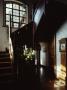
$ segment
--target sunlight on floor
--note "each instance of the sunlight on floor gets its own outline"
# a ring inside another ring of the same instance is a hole
[[[54,83],[54,87],[66,86],[65,85],[65,81],[60,79],[58,81],[57,79]]]
[[[61,64],[59,68],[58,67],[57,72],[58,76],[57,74],[58,77],[57,78],[59,79],[54,82],[54,87],[56,87],[65,86],[66,80],[65,81],[66,77],[65,79],[66,75],[66,67]]]

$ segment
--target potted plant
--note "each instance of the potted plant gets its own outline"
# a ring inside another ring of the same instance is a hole
[[[23,55],[21,56],[23,56],[25,61],[26,61],[27,64],[34,64],[35,55],[35,51],[31,48],[27,48],[26,44],[23,50]]]

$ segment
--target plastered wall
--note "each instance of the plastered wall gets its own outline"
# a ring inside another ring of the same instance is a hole
[[[0,51],[5,51],[6,48],[8,48],[8,28],[7,27],[3,27],[3,7],[4,3],[3,5],[3,0],[0,0]]]
[[[61,40],[63,38],[67,38],[67,21],[65,21],[63,25],[59,28],[57,33],[56,34],[56,66],[57,72],[59,70],[60,72],[61,59],[61,54],[59,50],[59,40]]]

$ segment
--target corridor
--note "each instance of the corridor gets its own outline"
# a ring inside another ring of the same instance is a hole
[[[27,65],[23,67],[22,67],[21,71],[22,69],[22,71],[18,73],[18,75],[13,76],[16,77],[10,80],[9,79],[4,81],[4,79],[1,83],[0,81],[0,86],[1,90],[5,90],[3,89],[8,90],[66,90],[65,87],[64,83],[66,83],[60,80],[55,78],[55,76],[51,70],[50,67],[43,67],[37,66],[39,67],[35,66]]]

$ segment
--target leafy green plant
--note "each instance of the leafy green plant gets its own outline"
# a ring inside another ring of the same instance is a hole
[[[29,60],[33,60],[35,57],[35,51],[31,48],[27,48],[27,46],[25,46],[25,48],[23,50],[23,54],[24,58],[26,61]]]

